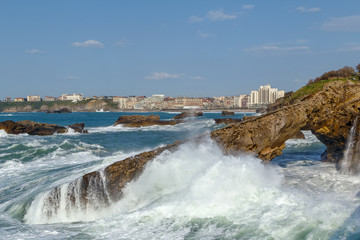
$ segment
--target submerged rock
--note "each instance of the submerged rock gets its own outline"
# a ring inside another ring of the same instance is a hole
[[[45,112],[47,113],[72,113],[72,111],[70,109],[66,108],[61,108],[63,109],[48,111]]]
[[[151,114],[153,115],[146,116],[140,115],[132,115],[122,116],[118,118],[118,119],[114,124],[114,126],[121,124],[125,126],[126,127],[141,127],[159,125],[175,125],[179,123],[179,121],[169,120],[171,121],[164,121],[160,120],[160,116]]]
[[[69,127],[61,126],[55,124],[39,123],[27,120],[23,121],[19,121],[15,122],[10,120],[6,120],[8,121],[0,122],[0,129],[4,130],[9,134],[22,134],[26,133],[30,135],[51,135],[55,133],[66,133],[70,130],[67,129],[69,128],[73,129],[76,132],[83,133],[87,133],[87,130],[84,130],[84,126],[86,126],[82,123],[70,125]]]
[[[172,118],[175,119],[183,119],[191,117],[196,117],[203,116],[203,112],[198,112],[190,111],[186,111],[188,112],[183,112],[179,114]]]
[[[227,125],[233,123],[237,123],[242,121],[242,119],[225,118],[224,118],[220,119],[214,119],[215,123],[218,124],[225,124]]]
[[[230,116],[235,115],[235,112],[231,111],[222,111],[221,115],[224,116]]]

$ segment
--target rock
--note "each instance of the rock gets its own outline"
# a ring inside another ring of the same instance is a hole
[[[203,112],[198,112],[190,111],[186,111],[188,112],[183,112],[179,114],[172,118],[175,119],[183,119],[191,117],[196,117],[203,116]]]
[[[88,132],[85,128],[85,124],[83,123],[74,123],[76,124],[68,125],[68,127],[72,128],[75,132],[80,133],[88,133]]]
[[[63,108],[59,110],[47,111],[45,112],[47,113],[71,113],[73,112],[69,109],[67,108]]]
[[[80,204],[81,209],[85,209],[89,206],[95,208],[107,206],[111,202],[118,201],[122,196],[122,189],[127,183],[137,178],[142,172],[146,164],[165,151],[175,151],[182,142],[179,141],[172,144],[139,154],[114,163],[110,165],[103,170],[91,172],[84,175],[79,179],[75,180],[71,183],[68,184],[66,197],[71,201],[67,201],[72,203],[69,207]],[[61,187],[54,187],[47,196],[47,215],[50,216],[58,211],[60,204]]]
[[[221,114],[223,116],[230,116],[235,115],[235,112],[231,111],[222,111]]]
[[[22,134],[26,133],[30,135],[51,135],[55,133],[66,133],[68,132],[68,128],[54,124],[40,123],[35,122],[27,120],[23,121],[13,122],[15,121],[7,120],[9,121],[0,122],[0,131],[1,129],[5,130],[8,134]],[[74,128],[75,132],[80,132],[85,133],[87,132],[84,128],[83,124],[75,124],[73,130]],[[73,124],[68,127],[72,128]]]
[[[225,124],[227,125],[233,123],[237,123],[242,121],[242,119],[225,118],[224,118],[220,119],[214,119],[216,124]]]
[[[292,139],[305,139],[305,136],[302,131],[297,131],[299,132],[295,133],[295,135],[290,138]]]
[[[142,116],[144,115],[126,115],[128,116],[123,116],[119,117],[117,121],[114,124],[114,126],[121,124],[125,126],[126,127],[141,127],[159,125],[175,125],[180,122],[178,121],[173,121],[175,120],[167,121],[162,121],[160,120],[160,116],[156,115]]]
[[[349,81],[332,81],[323,85],[321,90],[309,95],[302,97],[291,104],[279,107],[275,110],[266,114],[216,130],[211,133],[212,138],[221,145],[226,153],[247,152],[253,153],[262,159],[268,161],[281,154],[287,140],[296,134],[300,130],[310,130],[327,148],[322,156],[322,160],[337,163],[337,164],[342,160],[346,142],[350,129],[355,118],[359,115],[360,103],[360,84]]]

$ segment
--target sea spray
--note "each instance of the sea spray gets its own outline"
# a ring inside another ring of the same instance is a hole
[[[109,193],[107,191],[105,182],[106,180],[103,173],[97,172],[98,174],[91,178],[87,184],[88,186],[85,193],[82,186],[84,183],[82,178],[66,184],[56,187],[49,191],[39,194],[32,202],[24,218],[25,221],[32,224],[39,224],[60,222],[91,221],[97,219],[99,215],[104,216],[102,212],[107,210],[111,201],[109,197]]]
[[[358,174],[359,172],[359,165],[360,157],[359,152],[360,148],[358,139],[359,135],[357,131],[358,119],[358,115],[353,122],[351,129],[350,129],[347,141],[343,159],[341,163],[341,172],[344,173]]]
[[[171,208],[167,214],[180,215],[184,214],[196,217],[217,216],[233,211],[234,203],[241,199],[252,199],[252,201],[259,201],[259,195],[263,192],[276,192],[281,182],[282,176],[278,174],[275,167],[262,165],[260,160],[250,156],[232,157],[223,155],[221,151],[210,139],[197,145],[191,144],[184,144],[175,153],[165,152],[159,156],[152,162],[148,164],[140,177],[128,183],[123,190],[123,198],[115,204],[111,202],[106,187],[104,174],[99,173],[94,175],[88,183],[84,183],[79,180],[75,183],[65,184],[50,191],[38,195],[31,205],[25,217],[26,222],[33,224],[61,222],[88,221],[106,217],[116,214],[126,214],[154,204],[161,204],[165,209],[170,199]],[[77,190],[81,184],[89,184],[87,191],[87,196],[84,200],[84,192]],[[179,205],[174,208],[173,201],[178,201]]]

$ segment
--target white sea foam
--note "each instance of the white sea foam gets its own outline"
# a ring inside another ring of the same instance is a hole
[[[8,135],[6,131],[2,129],[0,131],[0,137],[7,137]]]
[[[158,125],[145,127],[139,127],[135,128],[131,127],[125,127],[121,124],[114,126],[100,127],[96,127],[88,128],[89,133],[97,133],[118,132],[127,132],[148,131],[172,131],[176,132],[181,131],[190,131],[196,129],[206,128],[210,127],[215,123],[213,119],[207,119],[205,120],[199,120],[191,121],[174,125],[164,125],[162,126]]]
[[[211,238],[218,236],[233,238],[251,232],[249,239],[269,238],[282,239],[329,239],[334,232],[330,229],[338,229],[357,206],[355,192],[360,180],[355,178],[348,179],[337,173],[332,164],[315,163],[311,165],[299,162],[286,168],[282,168],[262,164],[260,160],[250,156],[224,156],[219,148],[209,141],[199,145],[186,143],[173,153],[163,153],[147,166],[140,177],[129,183],[123,190],[123,198],[109,207],[98,209],[91,208],[68,211],[63,205],[59,213],[50,217],[46,215],[46,207],[45,200],[49,197],[47,192],[39,194],[34,200],[26,214],[25,221],[30,224],[83,221],[97,220],[93,224],[87,225],[88,229],[95,228],[99,238],[115,238],[119,236],[140,239],[146,239],[156,236],[160,239]],[[69,186],[65,184],[61,187],[64,195]],[[197,225],[199,230],[193,232]]]

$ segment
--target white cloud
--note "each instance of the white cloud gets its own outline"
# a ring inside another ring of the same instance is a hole
[[[301,6],[296,9],[296,10],[300,12],[317,12],[321,10],[321,9],[317,7],[315,8],[306,8]]]
[[[188,22],[193,23],[201,22],[204,21],[204,18],[196,16],[191,16],[188,21]]]
[[[352,16],[335,18],[331,18],[330,21],[325,22],[322,26],[322,29],[326,31],[341,31],[356,32],[360,31],[360,15],[354,15]]]
[[[203,80],[206,78],[199,76],[191,76],[192,79],[197,80]]]
[[[76,42],[72,43],[72,46],[77,47],[81,47],[98,48],[103,48],[104,46],[104,44],[98,41],[94,40],[86,40],[88,41],[80,42]]]
[[[119,41],[118,41],[114,44],[117,46],[124,47],[126,47],[131,44],[130,43],[128,40],[124,39]]]
[[[237,15],[229,15],[224,13],[223,10],[224,9],[220,9],[215,11],[213,10],[209,11],[206,16],[209,20],[214,21],[219,21],[235,19],[237,18]]]
[[[29,49],[24,51],[26,52],[24,53],[31,54],[37,54],[44,53],[44,52],[37,49]]]
[[[262,45],[264,46],[259,46],[251,48],[247,48],[243,50],[246,52],[263,53],[275,54],[288,53],[309,53],[311,52],[309,47],[307,46],[287,46],[281,47],[283,46],[269,45]]]
[[[199,31],[198,32],[198,36],[205,38],[210,36],[210,34]]]
[[[336,49],[336,51],[345,52],[349,52],[360,51],[360,43],[346,43],[348,44],[344,44],[344,46],[340,48]]]
[[[145,79],[156,80],[170,79],[174,79],[178,78],[183,74],[172,74],[165,72],[152,72],[150,76],[145,77]]]
[[[241,7],[245,10],[250,10],[254,8],[256,6],[254,5],[244,5]]]

